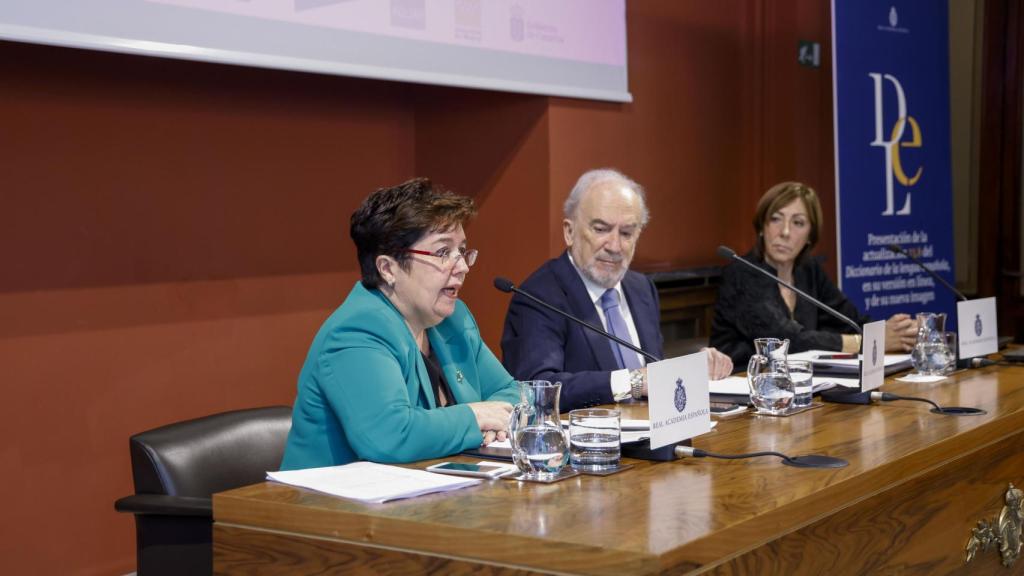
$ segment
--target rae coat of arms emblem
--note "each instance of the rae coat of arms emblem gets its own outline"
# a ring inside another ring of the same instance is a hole
[[[678,378],[676,382],[676,386],[674,398],[674,405],[678,412],[683,412],[687,403],[687,396],[685,387],[681,378]]]

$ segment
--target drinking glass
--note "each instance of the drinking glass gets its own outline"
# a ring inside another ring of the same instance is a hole
[[[944,371],[945,374],[949,374],[956,370],[958,357],[958,336],[957,332],[951,331],[947,331],[943,333],[944,342],[949,350],[951,360]]]
[[[570,463],[573,468],[580,471],[603,472],[618,468],[621,454],[620,419],[620,411],[612,409],[580,409],[569,412]]]
[[[795,408],[809,406],[812,402],[813,394],[813,366],[810,361],[800,360],[787,360],[787,366],[793,386],[794,396],[791,406]]]

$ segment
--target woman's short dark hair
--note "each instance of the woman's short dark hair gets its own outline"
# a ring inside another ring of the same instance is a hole
[[[759,258],[763,258],[765,251],[763,233],[764,229],[772,215],[796,199],[802,199],[806,210],[810,227],[807,244],[798,255],[796,261],[800,263],[816,244],[819,236],[820,227],[823,216],[821,206],[816,193],[811,187],[799,182],[781,182],[768,189],[760,199],[753,220],[753,225],[757,235],[757,241],[755,247],[755,253]]]
[[[352,215],[350,222],[350,235],[356,246],[364,287],[371,289],[377,288],[382,282],[376,263],[377,256],[386,255],[396,259],[403,268],[407,267],[410,256],[406,251],[427,234],[446,231],[464,223],[477,213],[472,200],[436,186],[427,178],[416,178],[393,187],[381,188],[369,195]]]

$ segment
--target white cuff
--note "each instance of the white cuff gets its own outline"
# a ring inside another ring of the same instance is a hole
[[[632,398],[631,393],[631,388],[628,369],[622,369],[611,372],[610,377],[610,384],[612,395],[616,402],[620,402]]]

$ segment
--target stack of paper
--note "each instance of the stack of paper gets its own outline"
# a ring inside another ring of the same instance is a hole
[[[418,470],[361,461],[345,465],[289,471],[267,472],[267,479],[294,486],[306,488],[333,495],[365,502],[378,503],[436,492],[448,491],[478,484],[480,480],[432,473]]]
[[[788,360],[806,360],[812,362],[815,374],[824,374],[858,376],[860,372],[860,359],[858,355],[852,355],[820,350],[812,350],[803,352],[788,354]],[[884,354],[885,376],[911,368],[910,354]]]
[[[731,376],[720,380],[709,381],[709,390],[711,394],[722,395],[733,397],[749,396],[749,384],[746,377]],[[814,376],[812,380],[813,392],[818,392],[838,386],[855,388],[859,386],[859,379],[834,376]]]

